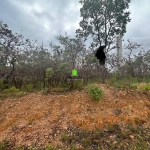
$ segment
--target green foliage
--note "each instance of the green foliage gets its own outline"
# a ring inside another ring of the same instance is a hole
[[[21,97],[25,95],[26,95],[26,93],[22,91],[18,91],[20,92],[16,92],[11,96]]]
[[[54,150],[52,146],[50,145],[48,146],[47,146],[46,150]]]
[[[87,63],[91,64],[94,63],[98,62],[98,59],[92,55],[88,55],[86,59],[87,59]]]
[[[49,78],[53,76],[54,72],[53,73],[53,68],[47,68],[46,71],[46,78]]]
[[[8,89],[4,89],[0,95],[0,98],[4,99],[8,97],[21,97],[25,95],[26,95],[26,93],[22,91],[19,91],[21,90],[14,88],[16,87],[12,87]]]
[[[93,39],[94,42],[101,41],[101,42],[106,44],[110,44],[111,40],[113,40],[113,38],[117,33],[117,35],[121,33],[123,35],[125,32],[126,34],[126,26],[128,22],[130,22],[131,19],[129,17],[130,13],[128,10],[130,0],[125,1],[125,0],[114,1],[110,0],[106,2],[107,1],[93,0],[85,1],[81,0],[80,2],[82,6],[81,10],[80,8],[80,12],[82,19],[82,21],[80,21],[80,25],[81,29],[79,29],[76,31],[80,37],[84,37],[85,39],[90,35],[92,35]],[[115,22],[111,21],[114,20],[115,20]],[[101,36],[96,36],[99,35]],[[107,41],[108,39],[108,43]]]
[[[63,133],[61,136],[62,141],[64,141],[71,142],[73,139],[74,138],[66,133]]]
[[[35,85],[35,89],[37,90],[41,90],[43,87],[43,82],[39,81],[40,82],[36,82]]]
[[[147,91],[149,91],[150,89],[150,83],[133,83],[129,86],[134,89],[135,89],[140,92]]]
[[[41,93],[44,95],[46,95],[50,92],[49,88],[44,88],[46,89],[43,89]]]
[[[4,87],[4,85],[3,80],[0,80],[0,89],[1,91]]]
[[[34,90],[34,84],[28,84],[24,86],[24,90],[27,92],[33,92]]]
[[[112,85],[117,83],[117,79],[114,77],[112,77],[109,82],[110,82],[111,86]]]
[[[9,93],[19,92],[19,89],[14,88],[16,87],[12,87],[8,89],[5,89],[1,92],[6,94]]]
[[[117,79],[114,75],[113,77],[107,80],[107,83],[113,86],[120,88],[127,87],[131,87],[131,85],[138,82],[137,79],[138,78],[128,77],[130,78],[126,77],[123,77],[119,79]]]
[[[81,80],[74,80],[73,83],[73,89],[77,89],[81,90],[83,87],[83,81]]]
[[[4,81],[2,80],[0,80],[0,91],[8,87],[8,84],[4,84]]]
[[[102,81],[102,79],[100,78],[95,78],[93,79],[89,79],[87,84],[89,85],[92,84],[101,83]]]
[[[68,72],[69,68],[70,68],[70,64],[67,62],[63,63],[60,63],[59,67],[58,65],[58,69],[61,73],[65,73]]]
[[[92,85],[90,86],[89,87],[89,94],[91,95],[94,100],[99,101],[101,98],[102,100],[102,98],[104,94],[103,90],[98,87],[99,86]]]
[[[111,85],[119,88],[130,87],[138,91],[139,92],[149,91],[150,89],[150,83],[145,83],[141,82],[143,83],[138,83],[137,78],[129,77],[124,77],[120,79],[117,80],[117,78],[113,77],[111,79],[107,80],[107,83]]]
[[[132,83],[130,86],[131,88],[136,89],[137,89],[138,83]]]
[[[0,150],[6,150],[7,146],[7,142],[3,141],[4,142],[0,142]]]
[[[150,83],[139,83],[137,86],[137,91],[141,92],[150,90]]]

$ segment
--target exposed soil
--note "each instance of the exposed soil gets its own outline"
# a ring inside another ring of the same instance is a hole
[[[60,138],[61,133],[65,130],[75,127],[90,130],[98,129],[110,125],[117,123],[121,125],[132,123],[138,125],[143,125],[146,127],[150,127],[150,93],[141,94],[133,90],[122,90],[112,87],[105,85],[99,85],[104,91],[104,96],[102,100],[98,102],[91,99],[91,98],[84,90],[80,91],[74,91],[69,93],[63,94],[43,95],[39,93],[32,93],[20,98],[8,98],[4,100],[0,101],[0,141],[4,140],[5,138],[12,141],[16,144],[31,145],[40,146],[47,145],[50,143],[53,145],[62,144]]]

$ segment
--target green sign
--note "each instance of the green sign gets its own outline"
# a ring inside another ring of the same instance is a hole
[[[77,74],[77,70],[75,69],[73,70],[72,71],[72,76],[79,76]]]

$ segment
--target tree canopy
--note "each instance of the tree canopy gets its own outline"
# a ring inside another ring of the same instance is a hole
[[[93,39],[92,45],[96,46],[99,45],[101,46],[103,44],[107,46],[110,46],[117,35],[118,36],[119,34],[124,35],[122,34],[126,33],[126,27],[127,23],[131,21],[130,16],[129,18],[130,12],[128,11],[129,5],[129,4],[131,0],[81,0],[80,2],[82,5],[82,9],[81,7],[80,12],[82,19],[80,22],[80,26],[81,28],[76,30],[77,36],[82,37],[86,38],[84,39],[86,40],[89,35],[92,35],[92,39]]]

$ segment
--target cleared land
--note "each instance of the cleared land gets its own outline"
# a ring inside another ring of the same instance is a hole
[[[129,89],[120,89],[105,85],[97,85],[104,90],[104,95],[103,99],[98,102],[92,100],[88,94],[85,89],[81,91],[75,91],[68,93],[63,94],[43,95],[39,93],[31,93],[27,95],[20,98],[9,98],[0,101],[0,141],[6,139],[16,146],[25,145],[39,147],[44,147],[50,145],[57,149],[70,149],[74,147],[74,149],[98,149],[98,147],[102,149],[109,149],[108,144],[103,141],[105,145],[101,145],[98,141],[94,148],[91,143],[96,140],[103,140],[111,142],[113,150],[113,141],[115,146],[116,143],[115,135],[126,133],[126,126],[130,125],[138,127],[139,126],[143,128],[138,130],[138,132],[141,131],[147,135],[144,140],[146,148],[150,147],[150,92],[143,93],[139,93],[133,90]],[[130,133],[124,135],[129,142],[133,141],[134,144],[136,140],[136,132]],[[81,139],[76,140],[75,135],[81,138]],[[81,141],[89,137],[85,143]],[[120,148],[125,147],[129,147],[124,144]],[[111,134],[105,133],[108,131],[113,131],[109,133]],[[90,136],[94,134],[94,132],[96,137]],[[120,149],[119,148],[119,143],[116,148]],[[98,135],[102,136],[97,139]],[[118,131],[121,129],[120,134]],[[112,126],[115,124],[118,126]],[[85,135],[85,130],[87,132]],[[120,139],[123,140],[121,136]],[[133,149],[135,147],[133,144]]]

